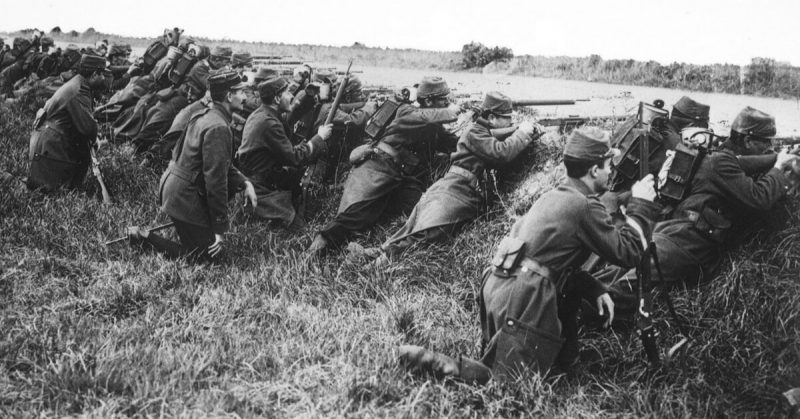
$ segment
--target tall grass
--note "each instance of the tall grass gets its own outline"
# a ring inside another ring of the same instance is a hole
[[[313,416],[397,417],[406,416],[682,417],[693,416],[779,416],[781,391],[800,385],[800,231],[795,200],[781,205],[728,256],[723,273],[706,287],[675,293],[676,305],[690,326],[692,346],[661,371],[647,369],[637,338],[628,331],[583,330],[582,364],[580,369],[545,380],[532,376],[512,384],[493,383],[483,388],[406,374],[396,363],[396,345],[412,342],[454,355],[478,356],[479,325],[476,300],[480,277],[494,246],[533,199],[557,183],[555,164],[564,138],[553,133],[517,162],[516,173],[498,180],[502,201],[463,232],[454,242],[440,248],[415,250],[391,270],[381,271],[364,265],[358,255],[336,254],[324,260],[319,268],[305,265],[301,253],[315,231],[333,215],[340,192],[332,192],[329,200],[315,205],[309,229],[299,234],[271,229],[232,204],[234,226],[228,237],[228,264],[213,266],[194,266],[122,246],[107,249],[102,242],[121,234],[126,224],[154,225],[160,220],[154,200],[159,173],[139,165],[125,145],[102,150],[99,156],[116,203],[108,208],[100,202],[91,175],[79,191],[45,196],[21,189],[14,179],[0,183],[0,416],[223,416],[268,417]],[[6,104],[0,111],[0,169],[19,177],[26,176],[30,113]],[[356,239],[365,246],[377,246],[400,222],[396,220]],[[677,340],[675,327],[659,306],[661,338],[665,346]]]

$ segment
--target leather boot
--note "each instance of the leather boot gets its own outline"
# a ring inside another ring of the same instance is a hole
[[[459,362],[452,358],[443,354],[433,351],[428,350],[422,347],[413,345],[404,345],[399,347],[399,357],[402,364],[413,373],[430,373],[439,378],[450,376],[458,377],[460,375]]]

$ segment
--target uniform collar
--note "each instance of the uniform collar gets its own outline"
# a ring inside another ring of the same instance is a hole
[[[589,197],[598,195],[592,191],[584,182],[579,179],[567,177],[564,183],[566,186],[571,187],[577,190],[585,196]]]

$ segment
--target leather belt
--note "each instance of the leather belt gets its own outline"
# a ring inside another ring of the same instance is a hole
[[[518,269],[522,272],[533,272],[538,274],[551,280],[554,280],[553,273],[551,269],[539,263],[533,259],[526,257],[520,262]]]

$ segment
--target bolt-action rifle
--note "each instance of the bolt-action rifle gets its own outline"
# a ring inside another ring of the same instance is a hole
[[[331,124],[338,110],[347,85],[349,81],[351,67],[353,62],[351,59],[346,71],[337,91],[337,93],[327,115],[323,125],[327,125]],[[312,181],[313,171],[307,168],[300,182],[302,194],[302,199],[299,211],[299,214],[304,214],[305,207],[307,200],[309,187]]]

